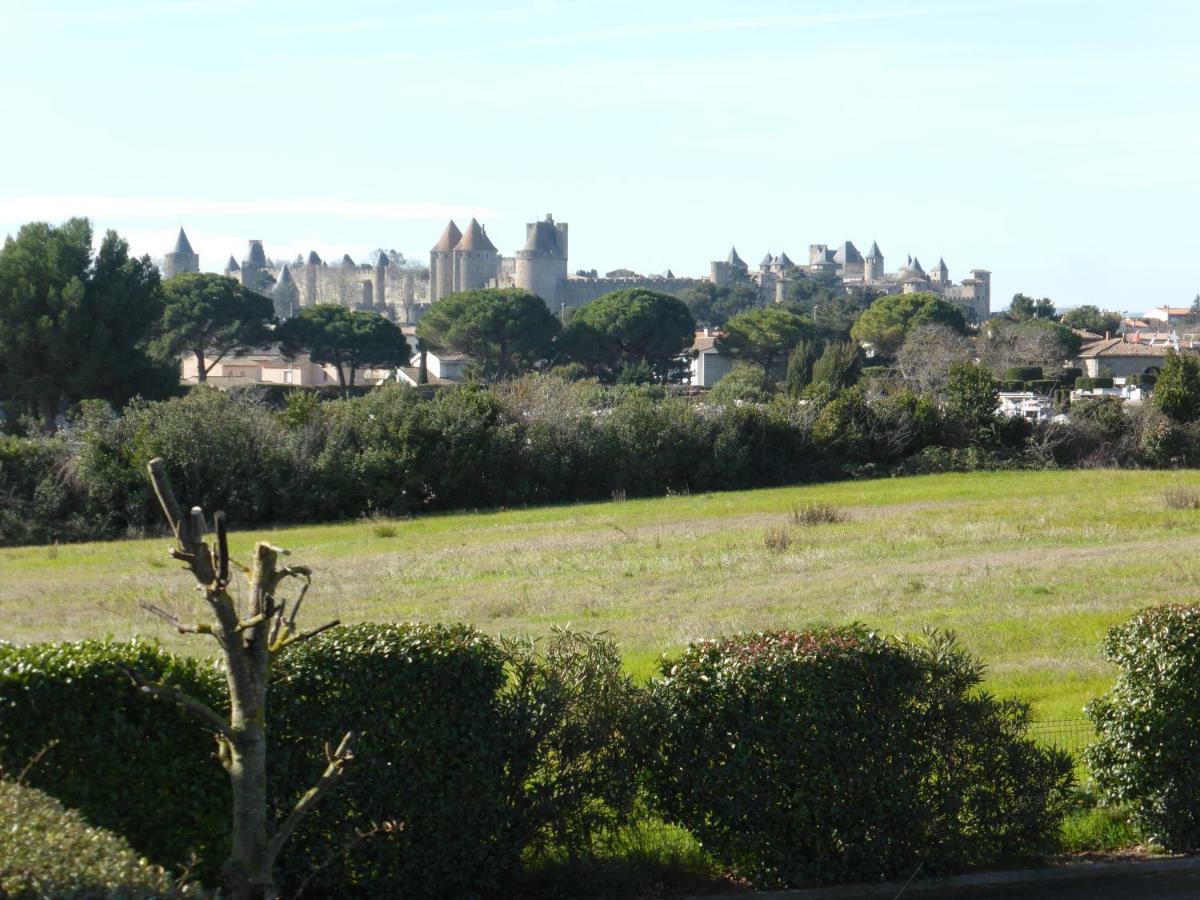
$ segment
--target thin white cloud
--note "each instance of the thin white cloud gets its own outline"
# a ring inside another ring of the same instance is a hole
[[[269,200],[207,200],[195,198],[173,198],[97,195],[40,195],[0,199],[0,221],[58,220],[80,215],[106,219],[127,218],[165,218],[179,220],[193,216],[247,217],[252,216],[302,216],[310,218],[326,217],[365,220],[420,220],[459,217],[496,217],[496,211],[474,206],[424,202],[410,203],[370,202],[321,198],[306,198]]]

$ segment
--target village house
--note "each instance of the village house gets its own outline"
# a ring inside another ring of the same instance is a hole
[[[690,372],[690,384],[701,387],[709,388],[731,371],[733,359],[719,352],[715,345],[720,333],[708,328],[696,332],[695,339],[691,349]]]

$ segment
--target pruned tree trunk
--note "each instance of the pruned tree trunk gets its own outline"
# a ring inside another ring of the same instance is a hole
[[[160,608],[143,602],[142,606],[182,632],[214,636],[223,651],[231,711],[227,722],[213,710],[178,689],[146,683],[136,672],[125,670],[144,692],[176,701],[203,719],[216,734],[219,756],[232,785],[232,849],[222,869],[225,892],[234,900],[268,900],[277,896],[273,873],[280,850],[305,813],[340,781],[353,754],[354,733],[347,733],[335,751],[327,751],[328,766],[315,785],[297,801],[290,815],[277,826],[269,820],[267,801],[267,747],[266,718],[268,685],[272,657],[290,645],[309,638],[335,625],[336,621],[304,633],[296,629],[295,620],[311,578],[308,567],[280,565],[279,558],[288,552],[264,542],[257,542],[252,563],[246,570],[250,580],[246,608],[242,611],[229,593],[230,563],[224,514],[218,511],[213,519],[217,542],[211,548],[205,540],[205,518],[200,507],[193,507],[185,520],[172,491],[160,458],[150,461],[149,473],[162,509],[177,542],[168,553],[191,570],[203,590],[215,622],[187,625]],[[297,579],[302,586],[291,605],[275,596],[279,587],[286,579]]]

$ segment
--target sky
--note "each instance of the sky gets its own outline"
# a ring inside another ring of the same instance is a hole
[[[476,215],[506,256],[523,246],[525,225],[549,212],[570,226],[570,267],[702,275],[733,246],[753,265],[768,251],[806,262],[808,244],[853,240],[862,252],[877,240],[891,272],[913,253],[928,270],[943,256],[956,282],[977,267],[993,271],[993,309],[1018,292],[1052,298],[1060,308],[1088,303],[1120,311],[1189,304],[1200,288],[1200,52],[1200,4],[1192,0],[925,0],[678,2],[651,0],[378,0],[107,0],[0,0],[0,234],[14,234],[24,222],[90,216],[98,231],[115,228],[139,254],[163,255],[183,225],[206,270],[217,271],[258,237],[271,258],[289,259],[313,249],[330,260],[388,247],[423,262],[450,216],[461,226]]]

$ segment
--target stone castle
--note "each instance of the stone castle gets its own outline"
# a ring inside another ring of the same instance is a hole
[[[807,264],[796,264],[784,253],[766,255],[754,271],[732,248],[726,259],[710,263],[709,278],[676,277],[669,269],[664,275],[644,276],[623,268],[600,275],[594,271],[568,272],[568,226],[547,214],[543,220],[527,224],[525,245],[511,257],[503,257],[481,224],[473,217],[464,232],[451,220],[431,249],[428,272],[394,263],[382,252],[374,263],[358,264],[348,254],[331,266],[314,251],[290,264],[270,261],[260,240],[250,240],[247,256],[240,263],[231,255],[223,271],[250,288],[273,298],[278,317],[289,318],[302,308],[319,303],[334,303],[354,309],[376,312],[402,324],[414,324],[429,305],[452,293],[491,287],[517,287],[541,297],[555,314],[577,307],[613,290],[645,288],[675,294],[708,282],[722,287],[739,283],[756,286],[764,303],[784,301],[789,283],[805,277],[836,281],[848,291],[863,287],[879,293],[933,292],[961,306],[970,321],[985,321],[990,314],[990,271],[975,268],[959,283],[952,282],[943,259],[928,274],[917,259],[910,256],[900,269],[888,274],[880,248],[875,242],[864,257],[850,240],[832,248],[824,244],[810,244]],[[181,227],[174,249],[163,256],[163,276],[199,271],[199,260]]]
[[[514,257],[503,257],[474,218],[463,232],[451,220],[430,252],[430,302],[435,302],[448,294],[488,287],[517,287],[541,297],[554,313],[576,307],[612,291],[628,288],[643,287],[670,293],[677,293],[704,282],[705,279],[677,277],[669,271],[662,276],[644,276],[622,269],[604,274],[568,271],[568,224],[555,221],[550,213],[544,220],[526,224],[526,244]]]
[[[950,280],[948,268],[942,258],[928,274],[917,258],[909,256],[904,266],[892,273],[887,273],[883,254],[875,241],[864,257],[851,241],[846,241],[834,248],[824,244],[810,244],[808,264],[796,265],[784,252],[775,257],[768,253],[753,272],[732,247],[727,259],[710,263],[710,281],[719,286],[740,283],[755,284],[764,295],[764,300],[780,302],[785,298],[788,284],[798,278],[834,279],[847,290],[862,288],[885,294],[920,292],[932,292],[960,306],[968,321],[983,322],[990,316],[991,273],[984,269],[971,269],[969,277],[956,284]]]

